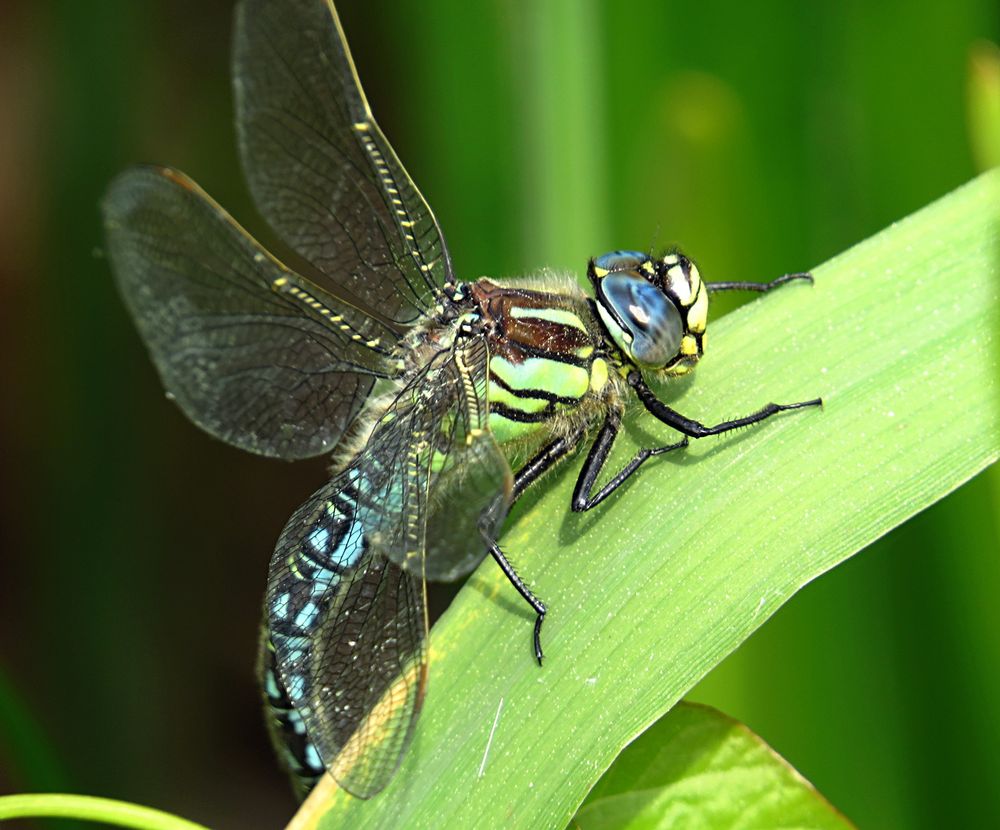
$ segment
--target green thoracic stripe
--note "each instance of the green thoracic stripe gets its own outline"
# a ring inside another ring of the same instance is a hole
[[[512,363],[499,356],[493,356],[490,361],[490,370],[495,377],[511,390],[517,391],[547,393],[563,399],[578,400],[586,394],[590,382],[589,373],[586,368],[547,358],[529,358],[518,364]]]
[[[488,422],[490,431],[496,441],[501,444],[526,438],[534,433],[547,428],[545,421],[539,422],[522,421],[512,420],[500,412],[491,411]]]
[[[517,409],[529,413],[536,413],[545,409],[551,402],[546,399],[536,397],[516,395],[492,379],[489,384],[488,393],[490,405],[502,404],[512,409]]]
[[[586,333],[587,329],[580,317],[570,310],[550,307],[530,308],[519,307],[515,306],[510,309],[510,316],[517,319],[538,319],[557,323],[578,329]]]

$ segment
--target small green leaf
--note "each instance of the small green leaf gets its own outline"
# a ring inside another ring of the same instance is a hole
[[[624,750],[586,798],[570,826],[582,830],[658,830],[738,830],[788,830],[792,828],[819,830],[847,830],[853,826],[768,745],[744,725],[710,707],[682,702]]]
[[[483,563],[432,631],[428,696],[414,741],[396,778],[384,792],[366,803],[340,792],[302,817],[306,826],[319,818],[319,827],[564,827],[593,785],[626,744],[672,707],[691,686],[737,647],[799,588],[954,489],[996,459],[1000,450],[998,331],[1000,172],[985,175],[815,270],[816,285],[790,285],[711,324],[707,357],[691,379],[660,390],[673,407],[706,423],[749,412],[769,401],[786,402],[824,396],[825,409],[790,413],[737,435],[694,442],[690,449],[651,463],[621,492],[587,515],[568,510],[578,460],[564,463],[561,474],[539,486],[512,521],[501,544],[550,610],[543,632],[547,663],[535,666],[530,650],[532,616],[491,561]],[[675,436],[644,413],[631,421],[638,443],[665,443]],[[636,446],[626,442],[612,460],[623,464]]]

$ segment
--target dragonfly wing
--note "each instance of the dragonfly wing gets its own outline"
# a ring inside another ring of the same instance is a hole
[[[470,573],[483,559],[487,551],[484,535],[496,540],[510,505],[511,468],[489,433],[478,438],[471,446],[461,448],[461,468],[444,472],[435,489],[435,499],[427,522],[425,575],[427,579],[437,581],[454,581]]]
[[[455,359],[450,363],[453,417],[440,433],[435,462],[436,472],[426,534],[426,552],[424,568],[427,579],[449,581],[460,578],[473,570],[485,556],[486,548],[483,534],[495,540],[511,502],[513,478],[509,464],[488,428],[488,353],[484,340],[471,339],[456,347]]]
[[[453,276],[443,236],[431,211],[371,116],[332,3],[319,0],[278,4],[268,0],[242,0],[236,15],[233,68],[237,130],[244,169],[258,209],[288,245],[319,269],[342,291],[397,323],[412,323],[438,301],[438,287]]]
[[[182,173],[164,168],[144,167],[127,170],[113,181],[104,200],[103,210],[108,250],[121,292],[151,353],[167,391],[194,422],[213,435],[250,452],[289,459],[308,457],[330,451],[360,408],[375,379],[391,372],[386,344],[395,344],[395,335],[377,321],[339,301],[284,266],[253,240],[228,214]]]

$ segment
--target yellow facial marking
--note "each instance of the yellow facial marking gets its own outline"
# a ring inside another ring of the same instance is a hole
[[[687,316],[688,327],[692,332],[701,333],[705,331],[707,323],[708,301],[708,293],[703,283],[701,284],[696,299],[688,311]]]
[[[688,334],[683,337],[681,341],[679,350],[682,355],[688,356],[697,355],[697,343],[695,339],[692,335]]]
[[[682,267],[678,264],[668,269],[667,274],[669,288],[677,298],[680,303],[685,306],[690,304],[693,296],[691,292],[691,285],[686,278]]]
[[[692,295],[698,294],[701,284],[700,273],[692,261],[689,266],[689,273]]]

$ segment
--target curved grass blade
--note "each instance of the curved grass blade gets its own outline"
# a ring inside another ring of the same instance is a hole
[[[91,821],[106,826],[133,828],[137,830],[208,830],[204,826],[155,809],[118,800],[81,795],[46,793],[0,796],[0,820],[47,817]]]

